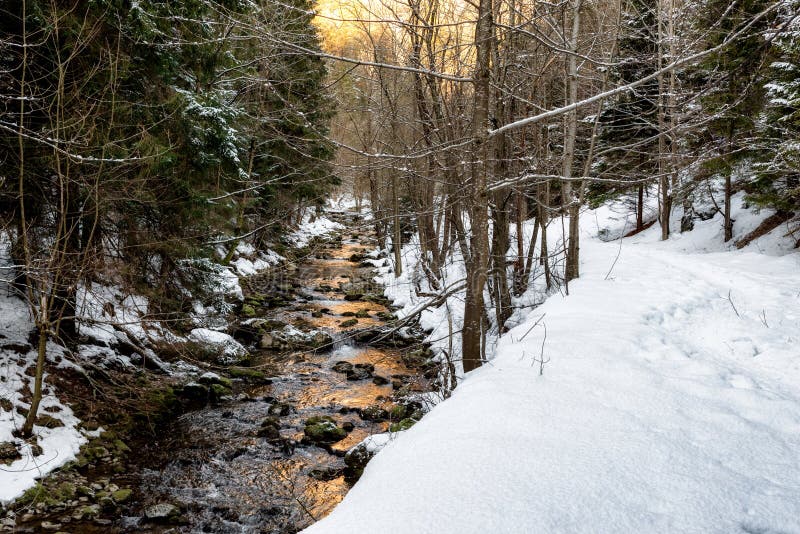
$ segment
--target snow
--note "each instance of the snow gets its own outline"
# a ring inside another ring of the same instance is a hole
[[[4,236],[0,238],[0,335],[0,398],[10,401],[13,407],[10,412],[0,407],[0,443],[13,442],[22,457],[8,465],[0,463],[0,504],[7,504],[35,484],[37,479],[73,460],[86,439],[77,428],[79,421],[68,406],[60,401],[53,386],[49,385],[46,372],[44,393],[39,410],[59,420],[65,425],[51,429],[34,425],[34,433],[43,452],[40,456],[33,456],[30,444],[12,435],[14,431],[22,427],[25,418],[15,408],[29,408],[20,391],[27,385],[32,391],[34,378],[24,372],[35,365],[36,351],[28,343],[28,334],[34,329],[27,307],[23,301],[14,296],[7,282],[12,274],[8,254],[8,241]],[[50,342],[47,347],[48,359],[65,362],[63,349]]]
[[[316,215],[309,211],[304,215],[299,229],[288,235],[287,239],[294,247],[301,248],[307,246],[313,238],[325,235],[344,228],[342,224],[331,220],[323,215]]]
[[[631,238],[603,242],[597,235],[622,236],[625,219],[606,207],[584,214],[581,277],[570,284],[569,293],[555,292],[538,307],[517,311],[516,326],[500,338],[489,363],[468,375],[451,395],[412,428],[395,436],[369,463],[362,478],[329,516],[307,529],[304,533],[415,533],[642,532],[655,533],[800,532],[800,298],[800,256],[786,245],[786,228],[778,228],[742,250],[722,242],[719,216],[696,224],[696,230],[660,243],[657,225]],[[736,202],[737,240],[770,213],[752,216]],[[411,306],[413,279],[407,278],[389,289]]]
[[[231,336],[225,333],[205,328],[195,328],[189,334],[188,339],[193,342],[214,347],[222,352],[221,356],[224,361],[234,363],[242,357],[247,355],[247,350],[237,341]]]

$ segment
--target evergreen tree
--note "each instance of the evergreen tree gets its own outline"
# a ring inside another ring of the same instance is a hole
[[[784,31],[774,38],[772,50],[773,60],[766,74],[767,83],[765,84],[767,103],[760,130],[763,158],[756,167],[757,173],[754,181],[746,187],[750,197],[759,204],[772,207],[784,212],[791,212],[800,209],[800,21],[796,16],[800,8],[800,2],[795,0],[787,3],[778,21],[778,27]]]
[[[723,177],[725,182],[724,231],[725,242],[732,238],[733,230],[730,207],[733,188],[732,177],[737,167],[752,159],[756,152],[754,138],[756,131],[756,120],[764,104],[764,89],[760,76],[769,50],[761,32],[767,28],[767,20],[763,18],[751,26],[747,33],[705,60],[700,67],[707,91],[701,101],[708,120],[707,125],[701,139],[711,151],[704,163],[706,174]],[[707,48],[715,47],[765,9],[768,0],[745,0],[731,4],[726,0],[708,0],[704,7],[705,17],[702,21],[701,32],[706,37],[705,42]]]
[[[602,177],[637,182],[637,230],[643,227],[643,198],[646,181],[658,173],[658,81],[655,79],[619,96],[601,113],[598,148],[603,154],[596,166],[597,173]],[[658,4],[656,0],[629,0],[625,5],[617,53],[617,62],[610,77],[618,84],[623,85],[645,77],[655,72],[657,65],[656,57],[658,44],[657,10]],[[592,186],[592,194],[600,199],[617,192],[619,188],[597,184]]]

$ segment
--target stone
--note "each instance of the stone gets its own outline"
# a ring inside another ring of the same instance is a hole
[[[339,323],[339,326],[343,328],[349,328],[357,325],[358,323],[358,319],[354,318],[353,318],[346,320]]]
[[[132,489],[120,489],[112,492],[112,498],[118,503],[123,503],[127,501],[131,497],[132,493]]]
[[[171,523],[178,522],[181,516],[180,508],[170,503],[162,503],[164,502],[147,507],[145,510],[145,519],[150,522],[159,523]]]
[[[324,481],[330,481],[342,476],[344,470],[341,468],[337,468],[332,467],[328,468],[321,468],[313,469],[309,472],[309,476],[315,480]]]
[[[353,368],[354,367],[352,363],[344,361],[339,361],[334,364],[332,368],[335,372],[344,373],[346,374],[352,372]]]
[[[21,456],[15,444],[9,441],[0,443],[0,463],[9,464],[21,458]]]
[[[208,400],[209,394],[209,390],[207,386],[195,382],[191,382],[184,385],[179,391],[179,395],[184,399],[195,402],[204,403]]]
[[[350,483],[357,481],[361,476],[365,467],[376,453],[371,451],[363,444],[359,444],[347,452],[344,457],[344,462],[346,466],[344,473],[345,479]]]
[[[305,425],[304,432],[305,436],[313,443],[321,444],[328,444],[340,441],[346,437],[347,433],[344,429],[337,426],[333,418],[326,416],[314,417],[307,420]]]
[[[210,397],[213,402],[217,402],[223,398],[224,396],[228,396],[232,393],[231,389],[222,384],[212,384],[209,389]]]
[[[276,402],[269,407],[268,412],[269,415],[278,416],[286,416],[293,412],[294,408],[289,404],[280,402]]]
[[[417,420],[410,418],[406,418],[396,423],[392,423],[389,428],[389,432],[398,432],[406,430],[415,424]]]
[[[389,419],[389,415],[388,411],[379,405],[372,405],[367,407],[360,410],[359,414],[362,419],[369,421],[384,421]]]
[[[41,524],[41,528],[44,530],[53,531],[57,531],[62,527],[61,523],[52,522],[48,521],[43,521]]]
[[[373,383],[376,385],[380,386],[385,385],[389,383],[388,379],[384,377],[375,375],[373,378]]]
[[[36,419],[36,425],[51,429],[55,428],[64,427],[64,422],[47,414],[40,414]]]
[[[92,519],[97,516],[100,512],[100,505],[96,504],[92,504],[83,507],[76,511],[73,515],[73,519],[78,520],[83,520]]]
[[[232,388],[232,383],[230,379],[224,378],[212,372],[207,372],[200,376],[197,381],[201,384],[209,386],[212,385],[217,384],[225,386],[227,388]]]
[[[354,365],[352,369],[346,373],[347,379],[353,381],[371,378],[374,371],[374,367],[372,364],[364,363],[360,363]]]

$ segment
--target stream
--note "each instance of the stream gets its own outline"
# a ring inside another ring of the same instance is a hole
[[[373,245],[368,235],[324,242],[287,279],[295,289],[293,301],[271,310],[267,318],[302,328],[320,329],[332,337],[332,347],[315,351],[254,350],[252,366],[271,376],[269,383],[235,389],[235,398],[186,414],[144,455],[157,459],[152,467],[143,467],[138,484],[136,514],[114,522],[122,532],[245,532],[294,533],[328,514],[344,497],[355,477],[347,473],[344,454],[371,434],[386,432],[391,422],[414,412],[421,417],[420,394],[429,390],[430,382],[421,376],[421,369],[407,366],[403,358],[409,350],[356,342],[351,334],[381,325],[389,310],[379,299],[366,300],[344,292],[349,285],[370,283],[374,273],[371,267],[357,260]],[[347,433],[345,438],[332,443],[310,441],[305,431],[307,422],[311,417],[327,417]],[[152,506],[175,505],[181,510],[179,524],[152,524],[141,519]],[[257,275],[245,283],[246,293],[261,285]],[[347,370],[363,370],[361,375]]]

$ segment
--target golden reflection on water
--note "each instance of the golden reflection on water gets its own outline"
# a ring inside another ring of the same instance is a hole
[[[328,251],[330,257],[338,259],[348,259],[355,254],[363,254],[366,252],[366,248],[362,245],[354,243],[344,243],[339,249]]]

